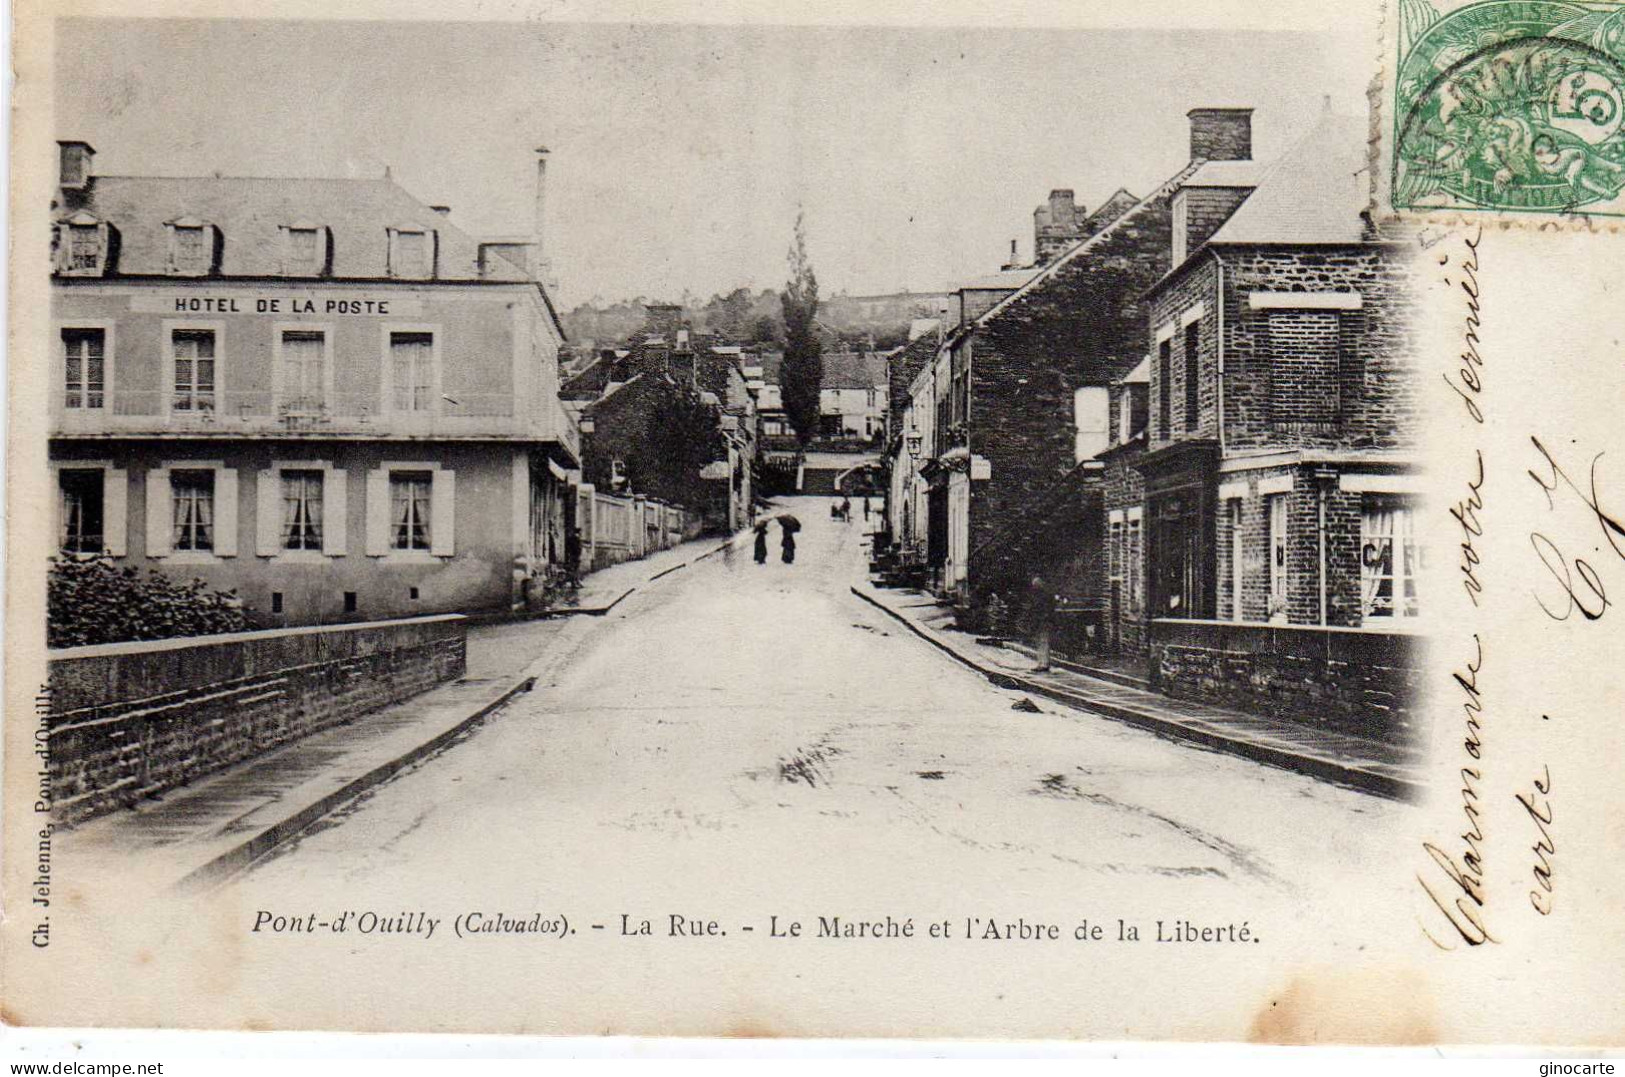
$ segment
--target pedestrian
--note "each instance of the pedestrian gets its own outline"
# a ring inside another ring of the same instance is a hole
[[[841,513],[843,521],[849,523],[851,520],[851,503],[849,498],[843,497],[841,505]]]
[[[841,511],[840,507],[840,503],[838,499],[834,499],[831,503],[830,510],[830,516],[832,520],[839,520]]]
[[[565,547],[565,566],[569,583],[573,586],[579,586],[581,577],[582,539],[582,533],[579,526],[571,526],[566,534]]]
[[[768,556],[768,540],[767,536],[768,528],[767,521],[763,520],[755,526],[754,552],[754,559],[757,564],[764,564]]]
[[[790,564],[794,561],[796,545],[794,535],[794,530],[781,520],[781,553],[783,563]]]
[[[1036,671],[1047,672],[1051,666],[1051,637],[1053,617],[1057,599],[1052,587],[1041,574],[1035,574],[1030,585],[1029,615],[1035,632],[1036,656]]]
[[[864,520],[867,522],[870,518],[870,504],[869,497],[866,493],[862,498],[863,514]]]

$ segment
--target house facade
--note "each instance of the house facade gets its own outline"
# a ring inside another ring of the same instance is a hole
[[[426,206],[389,180],[295,180],[97,176],[88,144],[64,141],[53,223],[50,454],[59,544],[66,555],[107,554],[119,562],[236,591],[256,624],[288,625],[523,605],[562,567],[569,483],[579,463],[578,432],[559,403],[558,354],[563,335],[543,283],[539,236],[482,243],[453,226],[444,208]],[[537,162],[538,203],[545,174],[544,150]]]

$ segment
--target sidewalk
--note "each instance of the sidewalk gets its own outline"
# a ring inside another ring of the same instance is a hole
[[[974,636],[955,629],[952,611],[921,591],[881,589],[867,581],[851,586],[853,594],[888,613],[923,638],[1002,687],[1028,691],[1080,709],[1145,728],[1153,732],[1394,799],[1414,800],[1423,792],[1419,754],[1405,748],[1297,723],[1170,697],[1132,684],[1132,678],[1115,676],[1110,680],[1084,673],[1075,665],[1038,672],[1030,653],[1004,646],[979,643]]]
[[[584,617],[472,624],[468,631],[466,676],[411,699],[306,737],[127,810],[105,815],[59,833],[60,847],[82,877],[129,878],[133,872],[163,888],[205,888],[239,873],[280,845],[406,767],[458,741],[514,697],[549,683],[590,624]],[[668,549],[645,559],[618,564],[588,577],[582,594],[607,608],[655,580],[720,551],[729,541],[713,537]]]

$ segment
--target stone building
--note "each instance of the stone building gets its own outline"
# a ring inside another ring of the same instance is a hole
[[[944,584],[975,622],[994,595],[1010,607],[1026,601],[1029,522],[1070,472],[1108,446],[1110,386],[1140,362],[1145,347],[1146,291],[1171,268],[1175,194],[1186,184],[1219,169],[1230,183],[1251,168],[1250,109],[1191,109],[1188,160],[1173,176],[1125,209],[1115,197],[1083,229],[1088,236],[1039,269],[1031,280],[975,318],[952,329],[938,358],[938,455],[926,469],[939,475],[949,518]],[[1061,601],[1092,621],[1097,638],[1106,616],[1107,596],[1102,578],[1074,575],[1075,592],[1061,594]]]
[[[558,353],[563,337],[545,285],[539,225],[531,237],[481,242],[389,180],[100,176],[89,144],[60,142],[60,181],[53,209],[50,455],[59,543],[68,556],[106,552],[118,562],[237,591],[254,621],[270,626],[521,605],[561,566],[568,483],[578,463],[578,432],[559,403]],[[543,196],[546,153],[536,163],[538,210]]]

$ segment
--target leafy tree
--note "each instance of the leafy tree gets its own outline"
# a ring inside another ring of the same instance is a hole
[[[794,230],[794,239],[788,255],[790,277],[781,295],[785,335],[785,349],[781,369],[781,395],[786,413],[802,444],[806,445],[816,436],[818,429],[823,366],[816,319],[819,301],[817,280],[807,254],[803,217],[798,213]]]
[[[236,594],[210,590],[202,580],[179,583],[151,569],[143,580],[135,567],[120,568],[103,556],[52,561],[48,582],[48,645],[60,647],[247,631],[249,624]]]
[[[751,329],[750,342],[760,344],[777,344],[780,339],[780,327],[778,321],[771,315],[766,314],[756,317]]]

